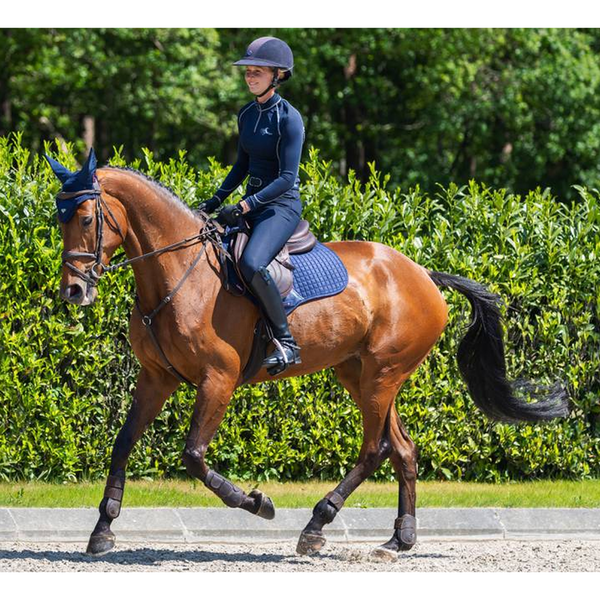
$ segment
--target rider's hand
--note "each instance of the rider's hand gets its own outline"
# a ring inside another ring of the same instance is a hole
[[[206,214],[210,214],[216,211],[219,206],[220,206],[221,202],[219,198],[214,196],[208,200],[203,202],[199,205],[198,210],[205,212]]]
[[[239,219],[242,215],[242,210],[238,204],[233,205],[227,205],[221,210],[217,216],[217,221],[222,224],[225,225],[233,226],[237,225]]]

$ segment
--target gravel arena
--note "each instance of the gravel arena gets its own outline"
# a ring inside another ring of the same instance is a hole
[[[600,541],[519,541],[489,540],[485,541],[419,541],[412,550],[392,560],[376,559],[370,555],[374,543],[327,544],[318,556],[309,557],[296,555],[295,542],[244,544],[134,544],[118,543],[114,551],[95,559],[85,554],[85,544],[73,543],[32,543],[22,542],[0,543],[0,572],[305,572],[585,572],[600,572]]]

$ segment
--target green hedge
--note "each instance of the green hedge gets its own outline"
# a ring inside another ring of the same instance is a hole
[[[597,287],[600,280],[600,193],[579,188],[579,201],[567,206],[538,188],[523,198],[473,182],[463,188],[452,185],[432,196],[387,188],[388,178],[375,171],[364,185],[352,176],[344,185],[330,175],[330,166],[314,152],[302,168],[304,213],[320,240],[362,239],[387,243],[428,268],[466,276],[488,285],[506,300],[507,356],[510,377],[529,377],[541,382],[565,381],[573,401],[571,418],[546,425],[492,425],[473,405],[457,370],[456,348],[471,315],[467,300],[454,292],[444,292],[450,305],[450,324],[429,358],[404,387],[397,400],[398,409],[420,450],[419,477],[494,481],[540,477],[599,477],[600,312]],[[61,239],[53,200],[60,186],[40,156],[31,156],[17,135],[0,139],[0,479],[60,480],[104,477],[113,442],[128,409],[138,367],[127,342],[134,287],[131,271],[106,275],[99,285],[99,302],[82,310],[59,300]],[[354,465],[362,439],[360,414],[330,370],[318,374],[239,389],[208,453],[208,463],[228,476],[245,479],[339,479]],[[193,390],[181,389],[168,401],[163,412],[135,448],[128,467],[133,477],[184,474],[181,457],[193,402]],[[156,163],[146,150],[143,159],[131,165],[159,179],[192,206],[210,195],[227,170],[213,162],[208,172],[198,172],[186,163],[184,153],[167,164]],[[69,149],[57,158],[74,169],[75,157]],[[392,478],[388,462],[376,473],[378,478]],[[124,165],[117,150],[110,164]]]

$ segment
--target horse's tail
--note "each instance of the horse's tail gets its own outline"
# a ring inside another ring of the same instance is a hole
[[[464,337],[460,343],[457,355],[459,368],[475,403],[490,419],[507,422],[530,421],[544,421],[567,416],[569,412],[569,405],[566,393],[560,384],[545,389],[543,395],[533,404],[516,397],[515,391],[532,392],[537,387],[525,381],[510,382],[506,377],[506,367],[500,309],[502,302],[501,298],[479,283],[460,276],[428,271],[429,275],[438,286],[451,288],[466,296],[472,306],[472,320]]]

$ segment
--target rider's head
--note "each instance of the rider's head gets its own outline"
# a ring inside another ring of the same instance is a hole
[[[255,40],[249,45],[243,58],[235,62],[234,66],[246,66],[246,81],[251,92],[259,98],[290,78],[293,73],[293,55],[289,46],[282,40],[272,37],[263,37]]]

